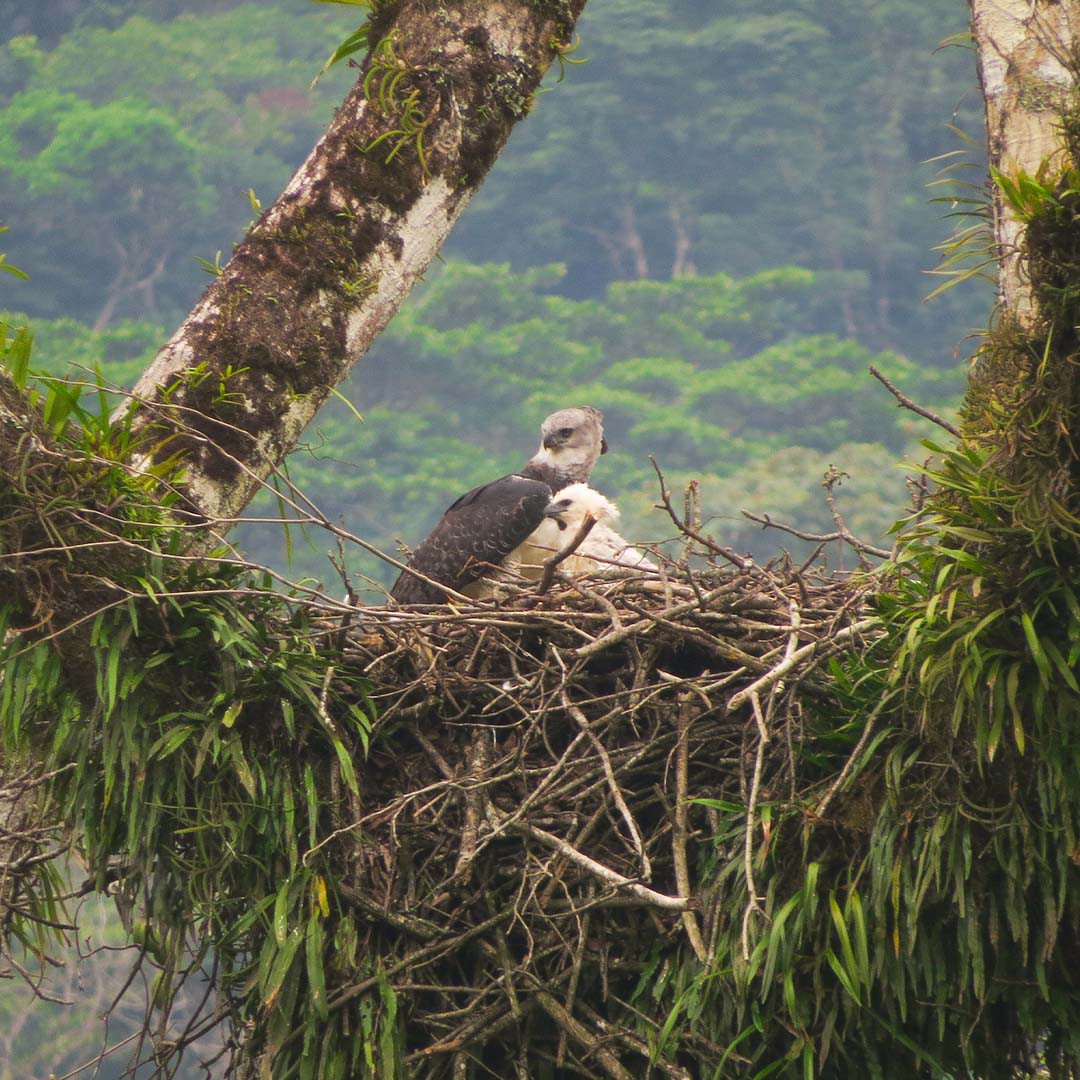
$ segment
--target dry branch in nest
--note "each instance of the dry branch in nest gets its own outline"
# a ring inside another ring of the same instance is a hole
[[[654,1000],[635,1001],[635,989],[658,942],[702,964],[712,961],[728,911],[717,899],[716,878],[723,866],[735,863],[750,885],[741,924],[744,948],[762,911],[753,885],[756,850],[770,839],[759,808],[794,796],[794,759],[805,739],[803,704],[811,702],[815,717],[828,716],[831,688],[822,663],[854,645],[876,622],[863,610],[869,580],[802,572],[786,561],[769,566],[719,567],[715,553],[705,570],[577,579],[549,593],[512,589],[498,601],[406,611],[365,609],[349,631],[345,663],[361,665],[373,683],[379,721],[359,800],[339,832],[358,911],[368,930],[362,951],[378,957],[407,1009],[410,1076],[465,1075],[467,1059],[504,1076],[539,1053],[586,1075],[639,1076],[663,1019]],[[724,1050],[698,1045],[693,1059],[718,1063]],[[659,1068],[673,1078],[693,1075],[673,1059]],[[363,992],[363,985],[338,990],[332,1008]],[[724,828],[725,807],[739,806],[738,829]]]
[[[55,897],[54,886],[58,883],[48,868],[68,848],[41,797],[41,791],[55,776],[32,766],[14,767],[9,764],[2,776],[0,787],[0,980],[17,975],[22,978],[35,996],[52,1000],[41,988],[40,976],[27,969],[11,946],[10,938],[14,921],[21,918],[41,925],[41,918],[32,914]],[[51,928],[66,930],[75,928],[53,922]]]

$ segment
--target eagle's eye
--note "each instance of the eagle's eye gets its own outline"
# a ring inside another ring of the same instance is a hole
[[[562,438],[569,438],[573,433],[574,428],[566,427],[559,430],[558,435]]]

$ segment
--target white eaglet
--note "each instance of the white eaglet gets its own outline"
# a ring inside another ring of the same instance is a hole
[[[627,569],[658,571],[656,563],[617,533],[614,528],[620,516],[617,507],[602,494],[583,483],[574,483],[555,495],[545,511],[546,521],[536,532],[544,531],[541,540],[545,545],[554,540],[559,550],[573,540],[587,515],[597,521],[578,549],[560,564],[560,569],[572,573],[594,573],[606,571],[624,574]]]
[[[502,573],[489,575],[466,587],[465,594],[478,599],[497,595],[501,580],[536,581],[542,577],[545,561],[566,548],[576,537],[587,515],[591,516],[595,523],[579,547],[558,564],[561,571],[576,575],[591,574],[621,576],[634,572],[659,571],[657,564],[618,534],[612,526],[619,520],[619,510],[610,500],[584,483],[574,483],[554,495],[544,510],[544,521],[504,560]]]

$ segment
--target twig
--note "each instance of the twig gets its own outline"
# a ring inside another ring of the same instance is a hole
[[[602,743],[596,735],[583,712],[570,701],[564,685],[560,690],[560,698],[565,709],[574,719],[590,741],[600,758],[612,797],[629,831],[639,862],[642,880],[649,881],[652,875],[651,865],[637,824],[627,805],[616,779],[609,756]],[[552,648],[553,654],[565,673],[566,667],[557,649]]]
[[[577,933],[578,940],[572,963],[570,980],[565,997],[565,1007],[568,1012],[573,1010],[577,993],[591,922],[591,912],[587,909],[582,913]],[[565,1061],[566,1045],[566,1035],[565,1030],[561,1035],[556,1054],[556,1067],[561,1069]],[[589,889],[590,897],[595,889]]]
[[[486,808],[489,819],[496,825],[503,826],[511,831],[531,837],[550,847],[613,888],[626,890],[652,906],[666,910],[683,911],[693,906],[693,901],[683,897],[674,897],[657,892],[614,871],[574,848],[566,841],[527,822],[520,821],[504,823],[504,818],[489,801]]]
[[[728,701],[726,708],[728,712],[733,712],[761,691],[780,679],[798,663],[813,654],[822,643],[815,640],[785,656],[781,663],[747,687],[733,695]],[[874,616],[860,620],[838,631],[828,639],[827,643],[831,648],[862,632],[880,627],[881,621],[878,617]]]
[[[511,960],[505,934],[496,934],[495,949],[503,974],[503,984],[510,1007],[511,1012],[516,1019],[520,1019],[522,1015],[522,1009],[514,982],[515,967]],[[490,915],[496,914],[499,906],[496,902],[490,891],[485,891],[485,898],[486,907]]]
[[[914,478],[910,476],[905,478],[906,485],[912,497],[912,510],[915,514],[919,514],[923,511],[930,492],[929,479],[925,471],[931,459],[927,458],[923,463],[923,471]]]
[[[774,520],[767,514],[760,515],[744,509],[740,511],[744,517],[767,528],[776,529],[806,541],[823,545],[832,542],[845,542],[857,550],[885,559],[891,558],[892,552],[860,540],[845,529],[826,534],[811,533]],[[801,567],[800,571],[806,570],[820,552],[815,552],[811,559]]]
[[[682,521],[689,527],[684,533],[685,540],[682,552],[677,562],[678,569],[684,572],[689,570],[691,552],[694,541],[693,534],[701,532],[702,526],[699,497],[699,486],[697,480],[691,480],[687,485],[684,491],[684,504]]]
[[[545,990],[538,990],[534,995],[541,1008],[577,1043],[585,1050],[587,1056],[594,1057],[606,1074],[614,1080],[635,1080],[635,1076],[622,1066],[615,1054],[605,1046],[602,1038],[594,1034],[580,1022],[573,1017],[551,993]]]
[[[878,554],[882,551],[860,540],[851,533],[837,505],[834,489],[841,479],[849,475],[830,465],[823,479],[826,502],[836,527],[844,542],[855,550],[862,568],[869,569],[873,565],[865,556],[867,552]]]
[[[385,909],[360,889],[344,887],[343,891],[353,905],[372,920],[382,923],[426,942],[432,941],[442,933],[442,928],[434,923],[409,914]]]
[[[621,1043],[638,1054],[650,1059],[652,1068],[661,1072],[673,1080],[693,1080],[691,1073],[683,1067],[660,1058],[652,1062],[653,1050],[646,1040],[635,1033],[613,1024],[606,1020],[582,1001],[578,1006],[580,1010],[599,1031],[611,1038],[617,1039]],[[738,1059],[740,1055],[734,1055],[733,1060]]]
[[[576,657],[583,659],[614,645],[639,632],[646,627],[656,622],[658,618],[673,618],[699,608],[702,600],[696,599],[672,607],[657,615],[650,615],[630,625],[624,625],[622,629],[611,632],[576,650]],[[729,592],[729,587],[726,583],[705,594],[704,600],[707,603]]]
[[[872,712],[868,718],[860,737],[840,772],[814,808],[814,817],[822,818],[832,800],[846,781],[872,732],[881,707]]]
[[[474,1010],[468,1021],[450,1038],[404,1056],[404,1064],[411,1065],[440,1054],[457,1053],[472,1042],[481,1033],[489,1039],[498,1034],[507,1027],[520,1023],[520,1018],[511,1011],[505,1001],[501,1000],[496,1004],[481,1011],[477,1014]],[[521,1011],[523,1015],[537,1006],[532,997],[521,1004]]]
[[[484,727],[479,727],[473,733],[468,746],[464,789],[465,811],[459,853],[452,877],[454,881],[461,883],[467,881],[472,863],[476,856],[480,824],[482,819],[482,782],[487,766],[490,734]]]
[[[92,1059],[59,1077],[52,1077],[51,1080],[69,1080],[88,1069],[99,1066],[106,1057],[143,1036],[143,1031],[139,1031],[102,1050]]]
[[[662,509],[665,509],[669,516],[680,532],[698,542],[706,550],[718,555],[744,571],[756,567],[752,558],[742,556],[730,548],[719,544],[714,540],[695,529],[679,517],[671,503],[670,494],[666,487],[664,476],[655,459],[650,456],[650,460],[658,477],[661,488]]]
[[[748,961],[750,956],[749,933],[750,918],[755,911],[765,915],[758,899],[753,864],[753,835],[756,827],[755,818],[763,769],[765,749],[769,741],[769,732],[761,708],[759,696],[755,691],[751,696],[754,717],[758,727],[759,741],[755,756],[755,766],[747,806],[747,816],[744,838],[744,871],[747,887],[747,902],[743,916],[741,937],[744,961]]]
[[[961,434],[958,428],[933,412],[918,405],[904,394],[872,364],[869,368],[870,374],[885,386],[888,391],[897,399],[898,406],[914,412],[947,431],[957,439],[961,439]]]
[[[414,724],[408,728],[411,735],[423,749],[429,758],[434,764],[445,780],[451,781],[455,779],[454,771],[439,751],[423,733]]]
[[[678,734],[676,749],[676,788],[675,821],[672,835],[673,857],[677,887],[680,895],[688,899],[692,896],[687,858],[689,789],[688,780],[689,743],[688,738],[691,721],[690,703],[693,697],[689,691],[684,691],[679,697],[676,719]],[[681,917],[689,941],[699,961],[704,964],[710,959],[703,939],[697,917],[693,911],[685,910]]]
[[[337,992],[328,1003],[329,1011],[334,1012],[349,1002],[376,987],[382,980],[390,978],[399,972],[436,959],[440,954],[457,949],[511,918],[511,912],[502,912],[477,924],[463,932],[443,937],[439,940],[418,948],[378,974],[368,977]],[[303,1037],[305,1029],[300,1027],[290,1033],[282,1044],[282,1048]]]
[[[544,571],[536,591],[538,595],[546,593],[552,584],[557,567],[574,553],[582,544],[597,523],[596,519],[591,514],[586,513],[577,532],[568,545],[544,561]]]

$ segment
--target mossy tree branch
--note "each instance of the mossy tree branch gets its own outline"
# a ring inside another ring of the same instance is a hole
[[[276,201],[262,216],[188,318],[139,381],[135,393],[146,405],[135,427],[149,438],[138,462],[145,464],[183,450],[186,462],[185,487],[192,512],[207,520],[233,519],[292,446],[324,400],[380,332],[425,270],[495,159],[515,123],[527,115],[542,76],[560,49],[567,47],[585,0],[382,0],[374,6],[362,74],[325,135]]]
[[[986,105],[989,162],[992,167],[1011,175],[1019,169],[1034,176],[1046,162],[1052,170],[1061,170],[1064,160],[1059,119],[1075,93],[1077,35],[1080,30],[1080,7],[1076,3],[1041,0],[970,0],[972,29],[977,55],[980,81]],[[999,298],[1004,309],[1022,319],[1030,314],[1033,301],[1022,257],[1022,224],[997,192],[994,199],[995,235],[999,252]]]
[[[113,857],[144,894],[148,947],[174,975],[193,925],[222,965],[223,1012],[248,1033],[242,1076],[303,1074],[325,1061],[327,1075],[361,1075],[377,1049],[383,1075],[508,1075],[513,1061],[621,1076],[648,1054],[667,1075],[949,1075],[1014,1080],[1041,1055],[1056,1078],[1080,1071],[1077,715],[1080,710],[1080,522],[1075,449],[1080,272],[1076,184],[1051,176],[1025,194],[1028,295],[980,361],[983,412],[970,409],[961,446],[943,451],[936,494],[883,574],[851,584],[745,564],[704,577],[668,567],[664,595],[631,583],[452,613],[367,612],[357,627],[251,589],[237,576],[193,565],[194,588],[138,597],[163,624],[119,617],[102,626],[92,660],[101,691],[86,712],[55,679],[39,679],[28,714],[0,707],[8,729],[35,736],[72,769],[56,786],[102,881]],[[229,516],[247,484],[288,440],[296,381],[313,324],[349,343],[350,318],[366,319],[363,278],[339,289],[313,269],[332,225],[353,229],[357,207],[321,205],[316,245],[300,219],[265,218],[201,308],[205,316],[169,355],[194,363],[139,423],[192,455],[190,503],[203,518]],[[365,162],[378,158],[393,201],[399,158],[412,168],[416,201],[384,213],[406,217],[443,174],[427,84],[389,24],[378,27],[361,94],[387,121],[364,131]],[[66,457],[43,437],[9,489],[27,505],[66,514],[65,487],[33,502]],[[277,293],[244,294],[258,283],[293,288],[280,342],[267,332]],[[1055,118],[1076,161],[1071,78]],[[490,765],[465,758],[463,728],[491,741]],[[360,782],[350,772],[367,740],[370,702],[381,716]],[[284,412],[266,421],[246,399],[269,387]],[[252,309],[253,338],[240,335],[228,305]],[[76,560],[87,556],[73,527],[61,537]],[[682,529],[716,557],[730,557],[712,538]],[[703,706],[683,728],[676,721],[682,700]],[[320,181],[327,196],[342,190],[329,164]],[[140,529],[125,523],[117,541],[138,542]],[[32,658],[12,658],[12,684]],[[543,1011],[556,1035],[529,1021]],[[468,813],[485,806],[486,832]]]

